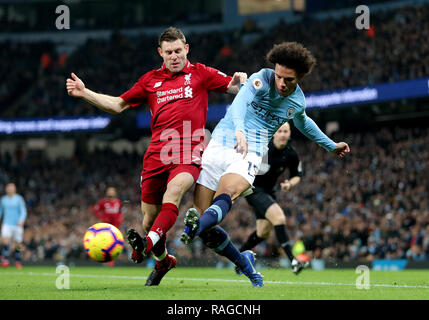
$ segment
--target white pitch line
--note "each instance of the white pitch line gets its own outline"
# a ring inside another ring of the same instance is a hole
[[[283,281],[264,281],[264,284],[272,284],[295,285],[325,286],[351,286],[355,287],[357,285],[354,283],[316,282]],[[111,275],[102,275],[80,274],[70,273],[70,277],[85,278],[99,278],[139,280],[145,280],[148,278],[144,276],[133,276]],[[162,280],[177,281],[196,281],[219,282],[243,282],[247,283],[249,280],[220,279],[214,278],[181,278],[167,277]],[[371,287],[399,288],[408,288],[429,289],[429,285],[402,285],[380,284],[371,284]],[[19,275],[42,276],[59,276],[55,273],[19,272],[0,272],[0,276],[3,275]]]

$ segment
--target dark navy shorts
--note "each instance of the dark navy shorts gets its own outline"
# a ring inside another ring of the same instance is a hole
[[[246,197],[246,199],[249,204],[254,210],[257,219],[266,219],[265,216],[267,209],[273,204],[277,202],[273,193],[265,191],[265,190],[261,188],[256,187],[253,189],[253,193]]]

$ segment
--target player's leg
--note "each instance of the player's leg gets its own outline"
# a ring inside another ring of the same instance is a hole
[[[195,176],[188,172],[180,172],[175,174],[174,170],[171,174],[172,178],[167,185],[167,189],[164,195],[161,210],[154,222],[147,236],[147,243],[153,245],[152,248],[148,247],[148,251],[151,250],[156,262],[155,267],[149,276],[146,282],[146,286],[154,286],[158,285],[167,272],[176,266],[177,262],[176,258],[168,253],[166,246],[166,236],[169,229],[173,226],[177,219],[179,212],[178,207],[184,195],[192,186],[196,178]],[[194,172],[196,176],[199,170]],[[191,167],[191,172],[194,171]]]
[[[164,195],[160,212],[153,223],[147,236],[148,244],[146,251],[147,254],[152,248],[168,231],[172,227],[176,221],[179,213],[178,207],[184,195],[193,185],[196,179],[190,172],[180,172],[173,177],[167,184],[167,189]],[[196,175],[200,172],[198,171]]]
[[[23,234],[24,230],[23,226],[16,226],[14,229],[12,239],[14,246],[14,251],[15,267],[19,269],[22,269],[22,250]]]
[[[210,206],[213,200],[215,193],[216,192],[202,185],[197,183],[194,194],[194,208],[201,214]]]
[[[222,177],[217,191],[211,205],[206,209],[200,219],[198,219],[198,213],[195,213],[197,231],[204,244],[220,255],[224,256],[234,263],[239,270],[245,274],[250,280],[253,286],[263,287],[263,281],[262,276],[255,268],[255,260],[253,252],[249,251],[241,253],[231,241],[226,231],[216,224],[220,222],[226,215],[232,204],[232,200],[238,197],[243,191],[247,190],[250,186],[249,182],[239,175],[230,173]],[[185,231],[182,235],[181,240],[186,243],[193,238],[186,233],[187,229],[194,228],[190,223],[189,210],[185,219]],[[200,188],[200,195],[205,194],[211,197],[214,192],[207,188]],[[203,200],[197,201],[199,209],[207,206],[209,202]]]
[[[190,208],[185,214],[185,229],[181,236],[181,241],[188,244],[194,236],[198,228],[200,215],[212,204],[213,198],[218,188],[220,179],[228,164],[225,162],[226,156],[218,156],[225,151],[225,147],[212,139],[203,154],[201,165],[201,171],[198,177],[194,193],[194,208]]]
[[[205,210],[199,221],[199,227],[195,234],[198,235],[205,230],[218,224],[225,218],[232,205],[232,200],[236,199],[239,195],[251,187],[250,183],[240,175],[235,173],[229,173],[221,177],[219,187],[214,196],[211,206]]]
[[[213,190],[216,188],[211,187],[216,185],[214,179],[219,177],[218,168],[216,161],[223,158],[227,158],[224,172],[221,174],[213,201],[209,208],[205,210],[200,219],[189,219],[189,225],[185,219],[185,230],[180,239],[186,244],[192,243],[193,238],[205,230],[218,224],[223,220],[230,209],[233,201],[244,192],[250,189],[252,185],[262,160],[262,158],[254,153],[248,153],[245,159],[233,149],[229,148],[221,148],[217,154],[213,153],[208,156],[203,155],[203,169],[201,174],[208,183],[201,183]],[[201,175],[197,183],[202,182]],[[195,227],[198,223],[198,228]]]
[[[131,256],[131,259],[136,263],[141,263],[146,255],[143,252],[146,246],[143,240],[144,240],[137,231],[133,229],[129,229],[127,232],[127,237],[128,241],[133,249]],[[143,220],[142,225],[144,232],[147,233],[151,227],[154,221],[160,210],[161,205],[152,204],[147,202],[141,201],[141,211],[143,216]]]
[[[247,240],[240,249],[240,251],[243,251],[251,249],[266,239],[269,235],[272,229],[272,225],[270,221],[267,220],[265,216],[267,211],[270,206],[276,202],[271,194],[270,194],[263,189],[259,187],[255,187],[252,194],[251,194],[246,197],[248,204],[252,207],[257,220],[256,221],[256,230],[249,236]]]
[[[167,174],[163,173],[155,174],[143,172],[141,178],[141,207],[143,218],[142,226],[145,233],[147,234],[152,226],[161,208],[162,202],[162,197],[166,189]],[[134,229],[129,229],[127,232],[127,239],[133,249],[131,257],[134,263],[141,263],[146,254],[145,251],[147,245],[147,241]]]
[[[286,230],[286,219],[283,211],[277,203],[273,203],[267,210],[265,216],[267,220],[271,222],[274,228],[276,238],[280,246],[284,251],[291,262],[294,258],[292,251],[292,246],[288,234]]]
[[[302,263],[297,260],[294,256],[292,250],[292,244],[286,230],[286,219],[283,211],[278,204],[279,203],[275,203],[268,208],[265,216],[267,220],[271,222],[274,227],[275,235],[280,246],[284,251],[288,257],[291,262],[292,271],[296,274],[300,273],[307,264]]]
[[[256,230],[251,234],[249,236],[246,241],[242,246],[240,249],[240,253],[241,252],[252,249],[253,248],[260,243],[266,240],[268,237],[273,228],[273,226],[269,220],[265,219],[257,219],[256,222]]]
[[[1,260],[1,266],[3,267],[7,267],[9,266],[9,262],[10,244],[10,238],[8,238],[4,237],[3,239],[2,237],[2,241]]]
[[[152,204],[141,201],[141,210],[143,217],[142,227],[144,231],[144,232],[148,233],[154,222],[161,209],[162,204],[156,205],[158,204]]]
[[[240,253],[231,242],[226,232],[219,226],[215,226],[215,227],[205,231],[200,237],[204,244],[219,254],[226,257],[240,268],[246,268],[246,262]],[[199,216],[201,214],[211,205],[215,192],[209,188],[197,183],[194,193],[194,208],[189,209],[186,215],[193,213]],[[186,224],[186,217],[185,222]]]
[[[255,262],[254,253],[249,250],[242,253],[235,247],[225,230],[217,225],[200,234],[200,237],[205,245],[210,248],[218,254],[224,256],[236,265],[237,268],[249,278],[253,286],[262,287],[263,285],[263,277],[255,268]]]
[[[189,234],[194,234],[199,226],[199,219],[202,214],[212,203],[215,192],[211,189],[201,184],[197,183],[194,192],[194,205],[191,209],[190,207],[185,214],[185,220],[184,218],[185,225],[185,229],[181,236],[181,241],[187,244],[187,239],[189,236]]]
[[[1,266],[4,267],[8,267],[9,265],[9,259],[10,249],[11,239],[12,233],[11,226],[10,226],[3,224],[1,230],[1,241],[2,245],[1,252]]]

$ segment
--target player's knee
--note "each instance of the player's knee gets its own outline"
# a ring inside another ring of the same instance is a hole
[[[163,202],[173,202],[175,203],[181,200],[181,196],[182,197],[184,193],[184,189],[182,185],[174,184],[170,185],[169,185],[164,195]]]
[[[279,225],[286,224],[286,219],[285,215],[283,211],[279,206],[278,204],[273,204],[273,205],[269,207],[265,215],[265,218],[273,225]]]
[[[261,227],[257,228],[257,232],[256,233],[258,237],[263,239],[267,239],[271,231],[271,228],[268,226],[263,226],[265,227]]]
[[[217,193],[220,194],[228,194],[231,198],[232,199],[237,197],[241,192],[238,189],[237,191],[237,186],[232,184],[227,184],[220,187]]]
[[[270,222],[274,225],[285,225],[286,223],[286,219],[283,213],[278,215],[274,215],[276,216],[271,217]]]

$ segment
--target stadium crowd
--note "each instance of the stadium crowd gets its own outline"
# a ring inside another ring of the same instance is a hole
[[[344,261],[402,258],[417,261],[429,259],[429,174],[428,162],[429,128],[413,128],[385,127],[363,132],[346,134],[338,133],[331,136],[334,140],[348,142],[353,150],[347,160],[338,160],[295,132],[294,145],[303,162],[305,175],[299,186],[289,193],[278,192],[278,200],[287,215],[287,227],[294,241],[302,240],[308,254],[315,258],[332,259]],[[371,13],[371,30],[357,31],[351,18],[319,20],[306,16],[305,23],[289,24],[282,22],[266,31],[251,22],[236,31],[187,34],[190,49],[189,58],[231,74],[235,71],[244,71],[250,74],[265,66],[264,56],[272,44],[287,40],[303,42],[313,53],[319,62],[313,73],[302,82],[304,92],[334,89],[417,78],[429,75],[429,42],[421,39],[429,39],[429,5],[418,7],[405,7]],[[23,261],[60,260],[87,258],[82,245],[82,237],[88,227],[97,221],[90,209],[102,196],[108,186],[116,187],[120,198],[124,201],[124,221],[122,232],[131,226],[141,232],[139,173],[141,169],[142,154],[134,153],[117,154],[109,150],[98,150],[91,153],[79,151],[73,157],[50,160],[42,154],[0,153],[0,191],[9,180],[14,182],[27,203],[28,215],[25,225]],[[0,82],[0,117],[30,117],[88,115],[101,112],[79,99],[69,97],[63,85],[72,70],[92,89],[117,96],[132,86],[143,73],[160,65],[161,60],[156,50],[157,38],[143,35],[133,36],[115,33],[108,39],[91,39],[71,52],[63,52],[51,42],[20,43],[14,42],[0,42],[0,58],[0,76],[8,81]],[[238,246],[253,232],[256,220],[245,199],[238,199],[222,224]],[[190,258],[218,259],[197,240],[187,248],[178,240],[183,228],[183,212],[192,205],[192,191],[185,196],[180,209],[181,216],[169,234],[168,247],[171,253]],[[254,249],[265,258],[280,254],[275,238],[271,238]],[[232,96],[216,94],[210,97],[210,104],[231,102]]]
[[[287,216],[287,226],[293,241],[302,240],[309,255],[315,258],[332,259],[343,261],[363,260],[370,261],[375,258],[421,260],[429,260],[429,169],[428,164],[429,152],[425,146],[429,145],[429,128],[393,128],[385,127],[369,132],[362,132],[344,135],[340,133],[333,134],[333,139],[348,141],[354,150],[346,160],[339,160],[295,132],[293,143],[303,162],[305,174],[301,183],[290,193],[278,192],[278,199]],[[141,230],[139,175],[141,168],[141,155],[134,153],[117,154],[107,150],[99,150],[93,153],[80,153],[69,159],[59,159],[51,161],[38,155],[16,153],[22,156],[4,154],[1,159],[0,174],[0,188],[13,179],[27,202],[28,214],[24,235],[25,249],[23,255],[24,262],[51,259],[61,261],[86,256],[82,246],[82,238],[86,228],[97,221],[90,209],[103,196],[107,186],[115,186],[125,205],[123,231],[130,227]],[[240,245],[254,229],[256,220],[245,199],[238,199],[222,224],[236,244]],[[218,259],[197,240],[192,246],[186,247],[178,240],[183,228],[183,218],[179,219],[169,234],[168,247],[170,252],[180,257]],[[279,255],[278,245],[272,236],[268,241],[257,246],[255,250],[261,256],[270,257]],[[180,209],[181,217],[186,209],[192,206],[192,193],[188,192]],[[128,259],[124,253],[120,259]]]
[[[274,43],[285,41],[299,41],[309,48],[319,61],[311,76],[301,82],[304,92],[334,89],[419,78],[429,74],[429,42],[420,40],[429,38],[429,23],[426,18],[429,14],[429,5],[419,7],[404,7],[371,13],[371,30],[357,30],[353,20],[349,18],[318,20],[308,15],[303,23],[289,24],[282,22],[270,29],[262,29],[250,21],[241,28],[232,31],[186,34],[190,46],[189,61],[197,61],[231,74],[236,71],[244,71],[250,75],[268,64],[263,60],[267,50]],[[145,35],[133,36],[115,33],[108,39],[90,39],[71,53],[61,52],[61,48],[55,48],[53,43],[33,44],[2,44],[2,59],[11,63],[1,65],[0,75],[9,80],[0,86],[0,105],[9,105],[0,112],[1,117],[85,115],[101,112],[82,101],[69,97],[64,89],[64,82],[73,70],[91,89],[117,96],[131,87],[143,73],[160,65],[161,60],[156,50],[157,37]],[[232,96],[215,94],[210,97],[210,104],[232,102]],[[14,63],[18,58],[21,63]]]

